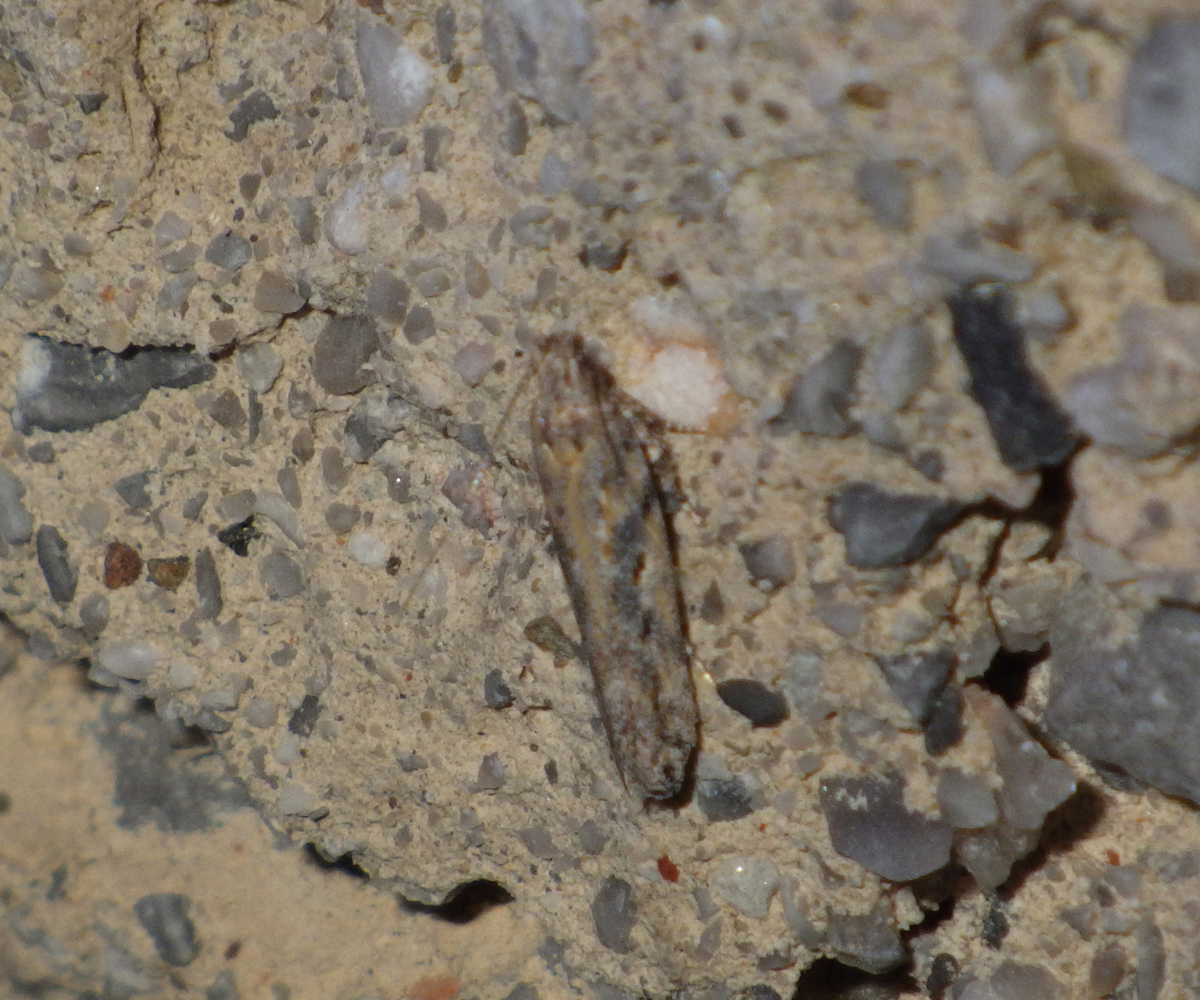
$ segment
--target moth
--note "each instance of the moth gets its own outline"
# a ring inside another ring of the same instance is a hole
[[[656,428],[637,414],[634,404],[618,390],[608,370],[589,354],[579,335],[555,335],[544,343],[531,419],[534,463],[546,503],[546,510],[613,757],[625,783],[656,799],[670,799],[681,791],[697,744],[698,716],[674,546],[664,492],[649,449],[657,443]]]

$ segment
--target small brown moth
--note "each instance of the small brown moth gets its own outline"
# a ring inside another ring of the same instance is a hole
[[[657,800],[671,798],[681,790],[697,742],[698,714],[691,674],[683,606],[663,492],[647,449],[656,432],[617,388],[606,369],[588,354],[578,335],[556,335],[545,342],[531,424],[534,457],[552,531],[613,756],[624,781]]]

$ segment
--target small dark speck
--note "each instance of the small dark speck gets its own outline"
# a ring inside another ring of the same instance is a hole
[[[740,121],[735,115],[727,115],[722,118],[722,123],[730,137],[736,140],[739,140],[745,137],[745,130]]]
[[[217,539],[237,555],[243,557],[247,557],[249,553],[249,543],[255,539],[261,537],[261,533],[254,525],[254,519],[253,515],[244,520],[224,528],[217,533]]]
[[[306,737],[311,735],[314,729],[322,708],[317,697],[313,695],[306,695],[302,700],[300,705],[292,714],[288,723],[288,730],[296,735]]]
[[[717,684],[717,694],[726,705],[747,719],[755,728],[776,726],[788,717],[789,712],[786,700],[783,695],[768,688],[760,682],[752,679],[733,679]]]

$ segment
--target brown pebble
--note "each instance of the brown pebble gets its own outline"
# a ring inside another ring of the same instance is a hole
[[[133,584],[140,576],[143,564],[141,557],[135,549],[121,542],[111,542],[105,553],[103,581],[106,589],[116,589]]]
[[[575,647],[558,622],[552,616],[546,615],[531,620],[524,628],[525,637],[540,648],[551,654],[556,665],[563,665],[575,655]]]
[[[147,561],[147,574],[150,580],[163,589],[174,592],[187,576],[190,568],[190,558],[184,555],[172,558],[158,559],[151,559]]]

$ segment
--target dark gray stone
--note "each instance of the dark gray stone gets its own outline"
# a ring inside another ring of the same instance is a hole
[[[890,916],[890,906],[880,906],[870,913],[863,915],[830,913],[826,937],[830,947],[838,961],[873,975],[882,975],[905,964],[909,958],[903,942]]]
[[[330,319],[320,333],[314,346],[312,369],[314,378],[323,390],[334,395],[352,394],[359,391],[375,380],[374,374],[363,367],[380,346],[379,334],[373,320],[364,316],[339,316]]]
[[[949,299],[954,339],[969,374],[971,395],[983,409],[1002,462],[1020,473],[1061,464],[1080,441],[1069,417],[1059,405],[1028,358],[1024,336],[1014,320],[1010,297],[1001,285],[977,285],[963,289]]]
[[[771,690],[759,681],[748,679],[731,679],[717,684],[717,694],[726,705],[747,719],[755,727],[770,727],[778,725],[788,718],[789,711],[786,699],[782,694]]]
[[[859,569],[878,569],[903,565],[915,561],[929,550],[942,532],[953,523],[961,511],[960,505],[948,499],[910,494],[892,493],[870,483],[854,481],[839,488],[830,499],[828,512],[830,524],[844,536],[847,563]]]
[[[191,902],[187,896],[173,893],[155,893],[140,898],[133,906],[135,915],[151,938],[160,957],[171,966],[186,967],[198,956],[199,949],[194,926],[189,916]]]
[[[952,829],[947,823],[908,811],[903,802],[903,785],[900,780],[862,776],[858,777],[832,777],[821,782],[820,801],[834,849],[877,875],[895,882],[908,882],[944,867],[950,860]]]
[[[223,969],[218,972],[210,986],[206,989],[205,1000],[240,1000],[240,994],[237,989],[231,970]]]
[[[915,721],[923,727],[929,720],[935,706],[951,675],[955,662],[954,654],[949,649],[937,649],[932,651],[876,657],[876,662],[893,693],[909,712]]]
[[[74,598],[78,579],[77,571],[72,567],[67,558],[67,543],[56,527],[43,525],[36,531],[35,544],[37,560],[51,595],[55,602],[64,607],[70,604]]]
[[[223,609],[221,586],[214,558],[210,549],[205,548],[197,552],[194,562],[194,574],[198,600],[198,605],[195,615],[196,621],[209,621],[217,619]]]
[[[766,538],[752,542],[740,544],[739,549],[748,572],[755,583],[764,583],[776,591],[794,580],[796,571],[795,557],[790,542],[781,535],[773,535]]]
[[[224,134],[235,142],[243,141],[247,136],[250,127],[258,122],[278,118],[279,112],[270,96],[264,90],[257,90],[241,100],[229,116],[233,127]]]
[[[608,876],[603,880],[592,901],[591,910],[597,936],[603,946],[619,954],[627,954],[631,949],[630,936],[636,922],[636,905],[631,884],[617,876]]]
[[[148,510],[152,504],[152,500],[147,489],[150,481],[150,473],[145,471],[124,476],[113,483],[113,489],[124,502],[132,509],[141,511]]]
[[[514,703],[515,698],[511,689],[504,681],[502,672],[498,669],[492,669],[484,678],[484,699],[489,708],[500,710],[510,707]]]
[[[25,364],[18,383],[13,424],[23,432],[34,426],[51,431],[81,430],[139,408],[152,388],[185,388],[213,378],[216,368],[190,348],[139,348],[120,355],[79,345],[60,344],[45,337],[29,337]]]
[[[301,704],[292,714],[288,723],[288,730],[296,735],[304,737],[310,736],[314,730],[317,720],[323,709],[316,695],[306,695],[302,700]]]

